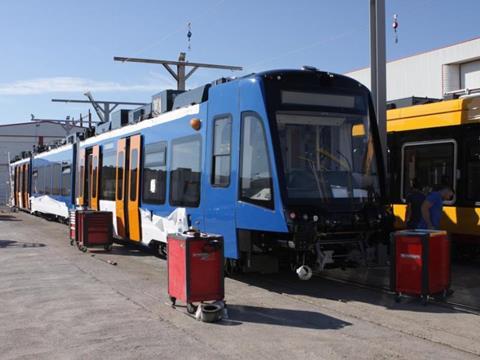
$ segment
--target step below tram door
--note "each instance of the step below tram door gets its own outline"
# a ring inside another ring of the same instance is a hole
[[[126,138],[119,139],[117,145],[116,176],[116,190],[115,194],[116,210],[116,223],[117,233],[120,238],[127,239],[136,242],[141,242],[141,225],[139,209],[141,156],[141,135],[134,135]]]

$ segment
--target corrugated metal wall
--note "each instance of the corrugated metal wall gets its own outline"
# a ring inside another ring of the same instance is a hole
[[[473,88],[480,88],[480,38],[473,40],[389,62],[387,66],[387,99],[391,100],[414,96],[441,98],[445,91],[457,90],[464,87]],[[345,74],[358,80],[368,87],[370,86],[370,68],[359,69]]]

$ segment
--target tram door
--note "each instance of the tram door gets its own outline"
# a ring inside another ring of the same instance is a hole
[[[98,208],[98,170],[99,166],[98,162],[99,154],[99,147],[95,146],[94,148],[82,149],[80,150],[79,161],[79,176],[80,174],[78,193],[78,205],[97,210]],[[96,172],[93,171],[94,155],[94,151],[95,147],[96,159]],[[93,186],[94,181],[95,179],[96,186]],[[92,197],[93,190],[94,192]]]
[[[92,149],[92,153],[89,156],[89,184],[90,188],[89,197],[89,205],[91,209],[95,210],[99,210],[99,170],[100,166],[99,161],[100,150],[99,145],[95,145]]]
[[[23,176],[24,176],[23,181],[23,208],[28,209],[30,208],[29,203],[29,165],[28,163],[24,165],[24,169]]]
[[[15,206],[20,207],[20,199],[19,195],[20,191],[20,168],[21,167],[17,166],[15,168]]]
[[[85,197],[86,199],[85,190],[85,185],[86,181],[85,176],[86,162],[85,164],[86,154],[86,150],[84,149],[80,149],[79,154],[79,172],[78,191],[77,189],[78,196],[77,201],[77,205],[81,206],[85,206]]]
[[[120,237],[129,239],[133,241],[141,241],[141,232],[139,208],[140,184],[141,135],[135,135],[130,137],[119,139],[117,146],[116,190],[116,210],[117,232]]]

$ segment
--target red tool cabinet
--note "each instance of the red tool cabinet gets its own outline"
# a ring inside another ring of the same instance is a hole
[[[178,299],[187,304],[187,310],[191,313],[195,311],[195,307],[192,302],[199,302],[224,299],[224,279],[223,266],[224,262],[223,249],[223,237],[216,235],[205,234],[197,232],[189,231],[182,234],[169,235],[167,239],[168,283],[168,293],[173,305]]]
[[[90,247],[102,247],[107,250],[111,250],[113,242],[113,232],[112,213],[107,211],[76,210],[75,215],[75,240],[80,250],[85,251]]]
[[[450,242],[446,232],[442,231],[428,230],[405,230],[394,233],[392,237],[391,285],[392,290],[397,294],[397,300],[399,300],[401,294],[420,296],[422,299],[422,303],[426,304],[428,300],[428,296],[440,294],[446,296],[449,290],[450,284],[451,265],[450,258]]]

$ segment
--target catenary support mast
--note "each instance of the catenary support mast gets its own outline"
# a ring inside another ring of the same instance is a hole
[[[239,66],[224,65],[200,63],[195,63],[186,61],[186,56],[184,52],[180,52],[178,61],[164,60],[155,59],[135,58],[114,56],[114,61],[127,62],[134,62],[152,64],[162,64],[165,68],[176,81],[178,90],[185,90],[186,85],[186,81],[197,69],[202,68],[233,70],[243,70],[243,68]],[[171,66],[171,65],[176,66],[176,72]]]

